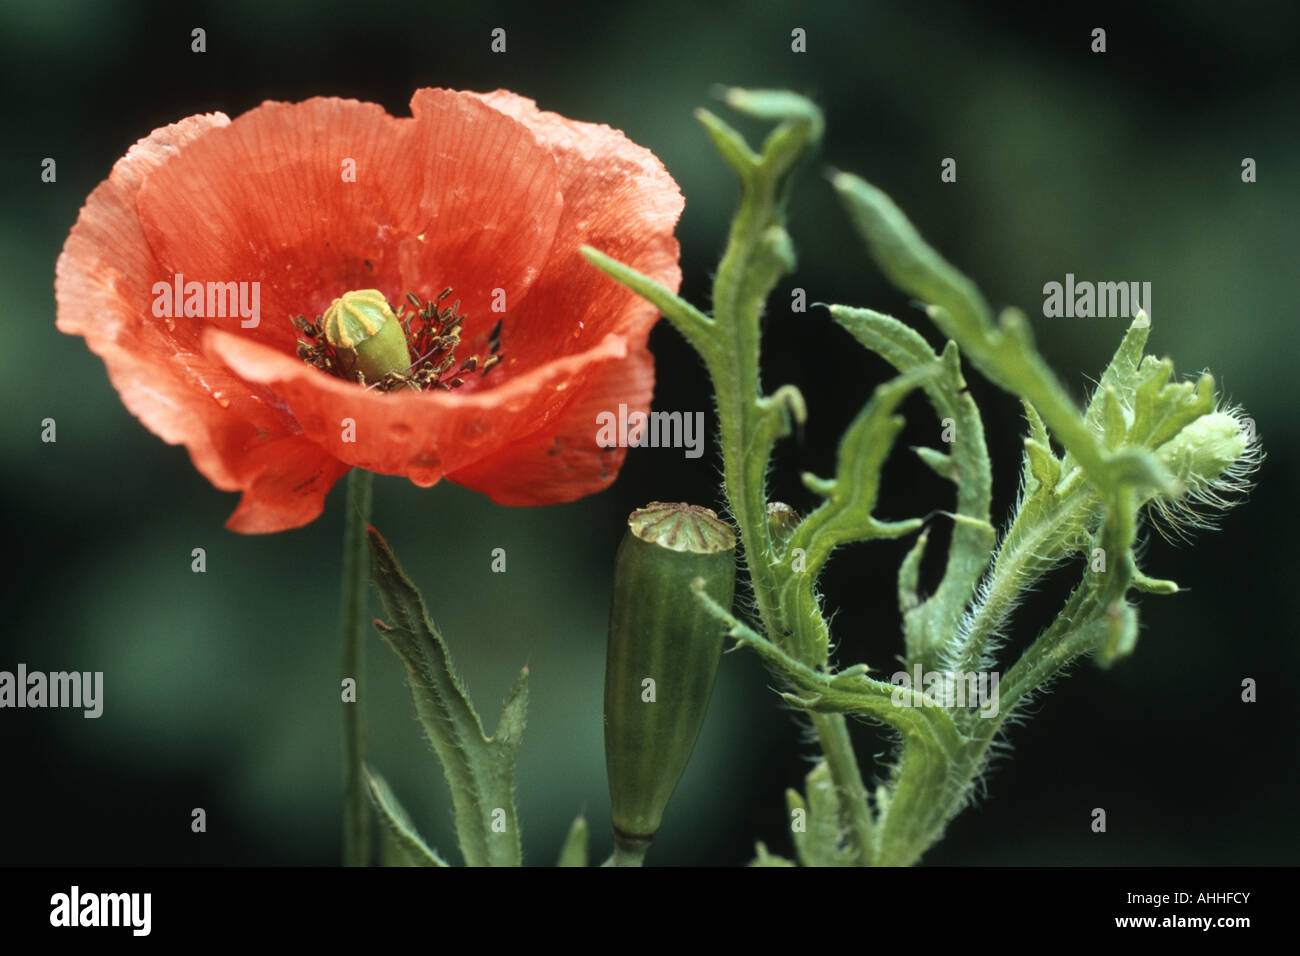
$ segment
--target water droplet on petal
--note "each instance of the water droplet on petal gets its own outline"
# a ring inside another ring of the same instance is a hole
[[[413,456],[408,463],[410,480],[419,487],[428,487],[434,484],[442,477],[441,460],[437,454],[429,451],[425,451]]]
[[[461,425],[457,436],[459,441],[471,447],[481,444],[491,433],[491,425],[487,419],[475,417],[468,420]]]

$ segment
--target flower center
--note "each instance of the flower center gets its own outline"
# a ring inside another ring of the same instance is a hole
[[[448,305],[441,305],[453,292],[449,286],[434,299],[423,301],[411,292],[395,313],[381,292],[371,289],[349,291],[332,302],[323,315],[311,321],[300,315],[290,319],[300,335],[297,354],[304,362],[328,374],[380,391],[441,389],[450,390],[465,384],[466,376],[478,371],[482,378],[500,361],[500,321],[492,330],[488,357],[473,355],[458,363],[455,353],[460,343],[465,315],[459,313],[459,299]]]

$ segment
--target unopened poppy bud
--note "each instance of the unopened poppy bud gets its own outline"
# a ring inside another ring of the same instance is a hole
[[[345,378],[356,381],[358,372],[368,384],[378,383],[390,373],[404,373],[410,368],[411,362],[405,333],[382,293],[374,289],[349,291],[333,301],[322,317],[322,327],[326,340],[335,348]]]
[[[1156,449],[1155,456],[1178,480],[1182,487],[1182,492],[1172,497],[1159,495],[1151,499],[1152,509],[1163,520],[1156,525],[1163,532],[1185,537],[1184,528],[1211,528],[1216,525],[1215,513],[1224,511],[1239,501],[1253,486],[1251,478],[1263,458],[1263,451],[1253,432],[1253,425],[1238,406],[1206,414],[1186,426],[1172,439]]]
[[[735,582],[735,537],[730,527],[709,509],[689,504],[654,503],[629,515],[628,530],[616,555],[605,681],[605,739],[616,861],[640,859],[658,829],[665,807],[689,759],[706,715],[727,628],[702,603],[692,587],[701,578],[703,591],[722,608],[730,610]]]

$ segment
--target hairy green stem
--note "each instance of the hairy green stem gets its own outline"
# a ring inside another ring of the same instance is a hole
[[[837,714],[811,714],[812,722],[840,797],[841,814],[844,818],[850,844],[855,850],[859,865],[872,865],[875,859],[874,822],[865,787],[849,734],[845,716]]]
[[[767,281],[749,279],[759,289],[745,289],[756,259],[778,260],[784,251],[769,231],[779,221],[777,192],[780,187],[775,177],[757,176],[744,182],[745,195],[732,230],[731,239],[714,284],[715,327],[720,347],[705,355],[717,398],[727,498],[740,533],[746,568],[760,621],[773,642],[815,666],[828,663],[811,621],[791,620],[790,610],[779,599],[773,549],[767,523],[766,474],[777,432],[770,417],[786,415],[783,396],[763,396],[759,373],[760,339],[758,313],[769,289]],[[839,793],[842,815],[859,862],[868,865],[874,855],[872,814],[844,716],[836,714],[816,714],[811,720]]]
[[[1066,531],[1090,532],[1097,516],[1098,497],[1094,488],[1084,480],[1082,470],[1075,470],[1055,488],[1054,494],[1059,504],[1052,520],[1033,522],[1027,529],[1021,527],[1023,514],[1017,514],[1000,544],[992,562],[989,580],[982,600],[974,607],[957,671],[977,670],[982,666],[990,638],[1004,623],[1025,592],[1029,589],[1064,556],[1061,550]]]
[[[355,467],[348,475],[347,485],[341,597],[342,639],[341,673],[343,680],[354,680],[355,700],[343,702],[343,742],[345,779],[344,864],[350,866],[366,866],[370,858],[370,808],[364,764],[364,693],[363,689],[368,557],[366,531],[370,516],[372,496],[372,473]]]

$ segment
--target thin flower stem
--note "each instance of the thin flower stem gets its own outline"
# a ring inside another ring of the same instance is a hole
[[[871,866],[875,857],[874,822],[858,763],[849,734],[845,717],[838,714],[815,714],[811,719],[832,776],[841,796],[840,805],[847,829],[850,844],[856,851],[859,865]]]
[[[341,675],[344,680],[351,679],[355,682],[355,700],[343,703],[343,742],[345,769],[345,786],[344,863],[349,866],[366,866],[370,858],[370,810],[365,776],[364,719],[364,635],[366,612],[368,557],[366,531],[370,516],[372,496],[372,473],[355,467],[348,475],[347,486],[341,603],[342,631]]]
[[[631,839],[625,838],[615,832],[613,852],[603,866],[608,867],[642,867],[650,845],[648,840]]]

